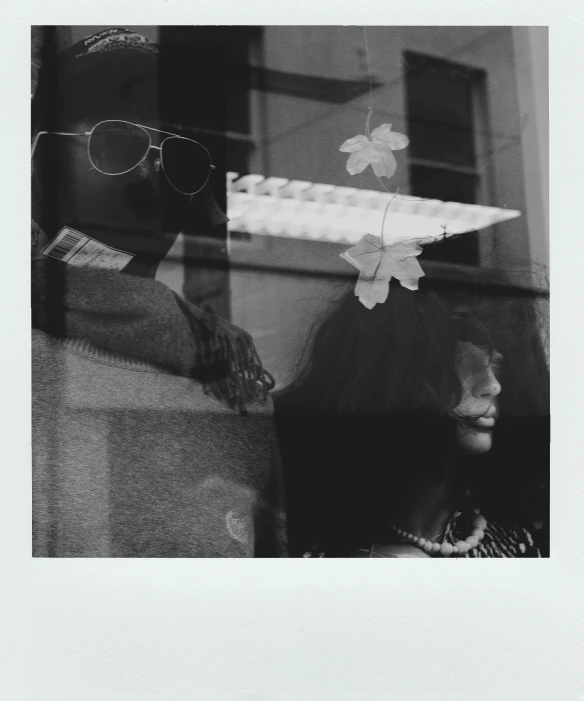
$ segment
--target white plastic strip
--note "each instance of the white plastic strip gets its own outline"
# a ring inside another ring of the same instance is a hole
[[[227,205],[230,231],[351,244],[356,243],[366,233],[380,234],[385,207],[391,201],[385,220],[384,236],[386,241],[416,238],[425,238],[457,234],[484,228],[497,223],[521,216],[521,211],[436,200],[428,200],[406,195],[393,196],[387,193],[279,178],[268,178],[255,174],[239,175],[231,172],[227,174]]]

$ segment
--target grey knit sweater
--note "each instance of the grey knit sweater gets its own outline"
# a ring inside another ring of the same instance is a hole
[[[83,326],[74,322],[64,324],[72,331],[60,337],[33,329],[33,556],[46,557],[274,557],[285,556],[285,525],[279,456],[273,425],[271,400],[256,399],[243,414],[204,390],[200,382],[139,357],[139,350],[121,353],[78,336],[74,330]],[[141,301],[134,319],[150,315],[150,322],[142,324],[159,345],[168,327],[189,334],[170,291],[159,283],[134,279],[114,273],[126,287],[151,290],[152,299],[145,307]],[[127,327],[133,323],[127,309],[117,311],[111,299],[112,345],[116,344],[115,326]],[[63,318],[71,320],[81,313],[68,308]],[[102,276],[83,278],[103,285]],[[83,311],[84,318],[91,328],[91,315]],[[133,341],[139,349],[139,333],[135,331]],[[149,345],[145,334],[141,344]]]

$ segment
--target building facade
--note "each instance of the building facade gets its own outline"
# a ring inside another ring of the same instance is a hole
[[[196,90],[203,73],[213,69],[221,82],[224,116],[220,124],[201,118],[191,129],[213,152],[221,173],[253,174],[376,192],[384,187],[395,194],[517,210],[523,215],[450,241],[438,259],[429,252],[421,257],[423,267],[438,274],[449,266],[482,266],[506,269],[521,286],[545,287],[548,258],[547,151],[547,29],[529,27],[367,27],[312,26],[188,27],[131,27],[162,42],[190,41],[205,46],[204,58],[185,68],[185,89]],[[333,242],[304,240],[231,230],[227,240],[194,231],[180,238],[158,275],[184,296],[227,317],[253,334],[264,361],[282,387],[290,380],[310,327],[355,271],[338,256],[348,246]],[[409,136],[409,147],[395,152],[398,167],[393,177],[380,182],[369,168],[355,176],[346,170],[347,154],[338,150],[346,139],[365,132],[369,113],[371,129],[388,122],[392,130]],[[74,26],[63,32],[64,41],[75,41],[102,28]],[[214,184],[216,199],[225,206],[224,184],[219,180]]]

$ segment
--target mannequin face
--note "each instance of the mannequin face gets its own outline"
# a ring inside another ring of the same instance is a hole
[[[67,225],[97,239],[108,246],[134,254],[136,258],[127,266],[126,271],[153,277],[158,264],[170,248],[185,221],[191,198],[176,191],[169,183],[161,168],[157,168],[158,151],[152,149],[141,164],[129,172],[121,175],[106,175],[95,169],[88,158],[88,136],[56,136],[48,135],[44,136],[43,151],[42,188],[50,191],[49,206],[54,207],[52,217],[59,229],[50,233],[53,237],[62,226]],[[98,97],[90,101],[91,107],[80,108],[74,93],[62,100],[59,111],[60,117],[56,130],[67,132],[89,132],[95,124],[105,119],[119,119],[158,129],[176,131],[162,124],[157,113],[156,76],[135,82],[129,91],[123,85],[119,100],[108,95],[101,103]],[[162,135],[150,131],[153,146],[159,145]],[[67,115],[78,115],[84,112],[92,114],[83,117]],[[96,95],[101,89],[98,84],[95,88]]]
[[[497,352],[491,355],[485,350],[469,342],[458,342],[456,371],[463,390],[460,402],[453,410],[453,415],[456,421],[456,434],[458,447],[465,452],[473,454],[484,454],[492,448],[492,437],[498,413],[498,396],[502,388],[497,378],[502,358]]]
[[[51,137],[59,140],[53,145],[60,150],[57,155],[59,188],[58,193],[59,215],[61,222],[97,238],[104,243],[113,247],[140,255],[163,257],[169,247],[169,239],[179,233],[190,199],[172,188],[157,165],[158,152],[152,149],[144,161],[129,173],[111,176],[103,174],[92,167],[87,154],[88,136],[83,136],[69,137]],[[63,131],[79,132],[90,131],[97,120],[73,120],[62,126]],[[157,129],[162,127],[156,119],[150,118],[139,122]],[[151,132],[152,144],[159,145],[159,134]],[[112,117],[132,121],[129,116],[117,114]]]

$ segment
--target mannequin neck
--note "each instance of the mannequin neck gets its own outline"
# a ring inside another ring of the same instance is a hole
[[[462,486],[454,460],[445,464],[441,470],[421,468],[415,469],[410,472],[407,480],[399,489],[399,497],[392,511],[394,515],[391,522],[410,533],[431,540],[440,536],[444,533],[451,518],[456,508]]]

